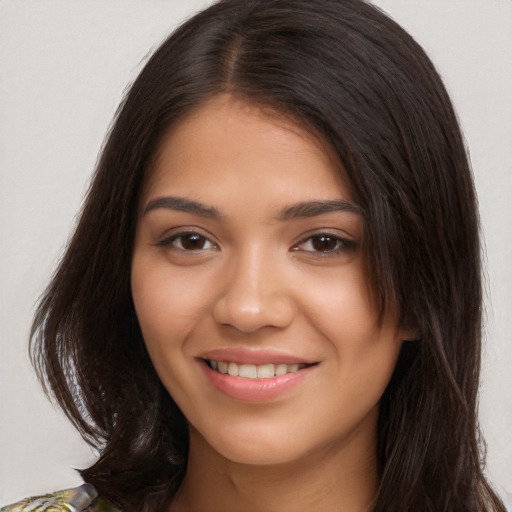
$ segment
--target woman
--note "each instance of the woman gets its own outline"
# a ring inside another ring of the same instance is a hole
[[[479,366],[481,297],[477,214],[473,186],[461,137],[449,99],[433,67],[421,49],[403,30],[373,7],[358,1],[230,1],[219,2],[186,23],[155,53],[128,93],[107,141],[75,235],[38,310],[33,329],[33,357],[40,376],[84,437],[100,449],[100,460],[81,473],[88,486],[74,492],[75,508],[107,506],[130,510],[475,510],[505,510],[481,473],[475,409]]]

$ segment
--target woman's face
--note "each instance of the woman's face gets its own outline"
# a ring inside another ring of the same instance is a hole
[[[136,311],[149,354],[162,381],[192,426],[192,443],[195,435],[228,460],[252,464],[286,463],[321,450],[354,446],[375,448],[378,402],[392,374],[403,336],[391,312],[379,320],[368,289],[361,248],[364,229],[363,218],[351,198],[338,166],[316,139],[296,125],[229,96],[217,96],[175,125],[161,144],[154,169],[144,189],[132,263],[131,285]]]

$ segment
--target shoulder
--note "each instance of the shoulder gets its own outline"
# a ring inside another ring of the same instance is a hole
[[[95,488],[89,484],[84,484],[82,486],[39,496],[24,499],[16,503],[0,508],[0,512],[104,512],[120,512],[120,510],[113,502],[106,498],[99,496]]]

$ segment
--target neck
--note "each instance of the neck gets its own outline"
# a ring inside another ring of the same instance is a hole
[[[370,510],[377,491],[378,482],[375,441],[368,443],[366,438],[359,439],[356,432],[353,438],[344,443],[336,442],[325,446],[292,462],[273,465],[247,465],[229,461],[214,450],[198,432],[192,429],[187,472],[171,508],[171,512],[259,512],[282,511],[307,512],[318,510],[325,512],[366,512]]]

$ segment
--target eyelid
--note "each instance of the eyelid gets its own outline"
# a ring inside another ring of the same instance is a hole
[[[299,252],[299,251],[313,255],[317,255],[323,257],[330,256],[334,256],[339,254],[353,251],[357,248],[359,244],[358,240],[347,234],[341,234],[339,230],[327,229],[318,229],[311,232],[306,233],[296,242],[292,246],[291,250]],[[322,236],[331,237],[341,243],[341,246],[333,250],[324,251],[320,251],[300,249],[299,246],[304,244],[315,237],[320,237]]]
[[[184,237],[188,235],[197,235],[209,241],[214,247],[206,249],[190,250],[182,249],[175,247],[173,248],[179,251],[191,253],[195,253],[204,252],[216,249],[219,249],[219,245],[215,240],[213,236],[204,229],[193,226],[177,226],[179,227],[172,228],[164,232],[158,239],[158,241],[154,244],[159,247],[172,248],[172,243],[181,237]]]

